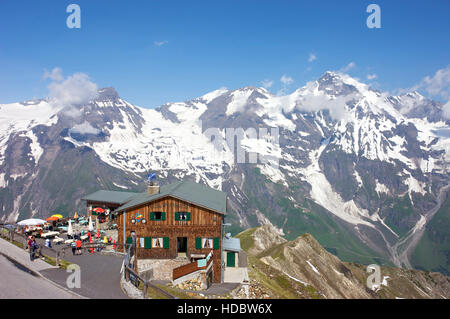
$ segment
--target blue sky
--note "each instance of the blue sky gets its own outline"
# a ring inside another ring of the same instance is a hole
[[[393,91],[397,89],[414,87],[426,76],[432,77],[437,71],[450,65],[450,18],[450,1],[377,1],[348,0],[342,1],[266,1],[261,0],[221,1],[123,1],[101,0],[41,1],[0,0],[0,103],[8,103],[46,96],[48,81],[43,79],[44,72],[60,66],[65,76],[78,72],[86,73],[100,87],[113,86],[123,98],[135,104],[146,107],[155,107],[166,102],[183,101],[222,87],[233,89],[248,85],[261,86],[262,81],[273,82],[269,90],[275,93],[282,89],[289,92],[318,77],[327,70],[339,70],[352,63],[348,73],[382,90]],[[71,2],[81,6],[81,29],[68,29],[66,8]],[[371,2],[381,6],[381,29],[368,29],[366,8]],[[280,80],[283,75],[290,80],[284,85]],[[368,75],[376,75],[375,79],[367,80]],[[317,58],[309,62],[312,53]]]

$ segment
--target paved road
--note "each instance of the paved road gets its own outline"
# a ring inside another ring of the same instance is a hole
[[[80,266],[81,282],[81,287],[70,289],[74,292],[80,295],[88,298],[111,299],[128,298],[122,291],[120,287],[120,270],[122,265],[123,257],[110,255],[92,254],[87,253],[79,256],[72,256],[71,252],[69,249],[66,255],[61,258]],[[26,267],[40,274],[64,288],[69,289],[66,283],[67,279],[70,274],[65,270],[54,267],[43,261],[38,259],[31,262],[28,254],[25,250],[21,249],[5,240],[0,239],[0,253],[10,257]],[[8,276],[2,269],[0,280]]]
[[[89,298],[108,299],[119,299],[128,298],[122,291],[120,287],[120,271],[122,264],[123,258],[111,255],[91,254],[87,253],[77,256],[72,256],[71,252],[67,251],[67,255],[61,258],[76,264],[80,267],[81,283],[81,287],[70,289],[81,295]],[[39,272],[44,276],[61,285],[66,286],[66,281],[69,273],[60,269],[46,269]]]
[[[37,275],[34,275],[30,273],[24,268],[12,262],[0,254],[0,299],[20,298],[21,299],[77,299],[78,297],[73,294],[58,287]]]

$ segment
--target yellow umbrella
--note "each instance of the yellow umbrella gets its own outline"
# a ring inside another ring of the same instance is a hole
[[[78,217],[77,212],[75,212],[74,219],[77,219]]]
[[[107,236],[104,236],[104,243],[108,243]]]
[[[56,217],[61,219],[64,217],[60,214],[55,214],[50,217]]]

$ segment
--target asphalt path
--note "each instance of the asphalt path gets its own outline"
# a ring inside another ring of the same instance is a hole
[[[2,255],[0,255],[0,299],[69,299],[78,299],[77,296],[59,287],[39,276],[28,271],[27,268],[8,259]]]
[[[123,258],[119,256],[99,254],[100,253],[91,254],[86,252],[82,255],[73,256],[69,249],[63,259],[80,266],[80,277],[81,281],[80,288],[71,288],[70,290],[88,298],[105,299],[121,299],[128,298],[123,292],[120,286],[120,271],[122,266]],[[67,287],[67,278],[72,274],[62,269],[45,269],[40,271],[41,274],[60,285]]]

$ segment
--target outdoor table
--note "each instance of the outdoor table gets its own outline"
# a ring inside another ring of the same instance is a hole
[[[55,237],[53,236],[59,235],[59,232],[53,231],[49,232],[48,232],[41,235],[42,238]]]
[[[87,239],[88,239],[88,235],[84,235],[79,238],[83,241]]]
[[[65,240],[64,243],[66,244],[70,244],[75,241],[72,239],[67,239],[69,240]]]
[[[62,238],[55,238],[55,240],[54,238],[52,242],[55,244],[58,244],[64,242],[64,239]]]

